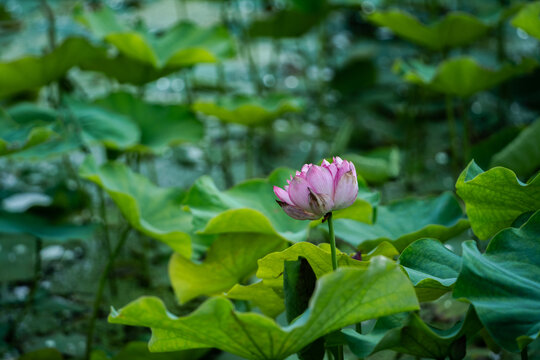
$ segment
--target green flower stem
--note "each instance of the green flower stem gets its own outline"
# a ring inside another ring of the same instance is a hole
[[[336,270],[338,266],[337,260],[336,247],[335,236],[333,222],[332,212],[330,212],[327,217],[330,239],[331,254],[332,262],[332,266],[333,270]]]
[[[102,300],[104,287],[109,274],[114,264],[115,260],[123,246],[129,234],[132,227],[128,226],[121,235],[119,240],[111,255],[109,257],[106,265],[100,277],[98,288],[94,301],[92,314],[89,323],[87,331],[86,345],[85,354],[85,360],[90,360],[92,348],[95,324],[99,310],[100,305]]]
[[[332,263],[332,267],[334,271],[337,270],[338,266],[337,258],[336,245],[334,228],[332,212],[327,214],[327,220],[328,224],[330,240],[331,253]],[[343,345],[338,345],[336,350],[337,356],[337,360],[343,360],[344,356],[343,355]]]
[[[527,346],[525,346],[521,352],[521,359],[524,360],[528,360],[528,355]]]

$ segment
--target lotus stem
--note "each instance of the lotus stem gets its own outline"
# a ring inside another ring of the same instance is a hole
[[[521,352],[521,359],[524,360],[528,360],[528,350],[526,345]]]
[[[334,228],[332,212],[329,212],[326,217],[328,225],[330,240],[331,255],[333,271],[337,270],[338,266],[337,257],[336,245]],[[344,356],[343,355],[343,346],[338,344],[337,349],[337,360],[343,360]]]
[[[132,227],[128,226],[121,235],[119,240],[111,255],[109,257],[106,265],[100,277],[98,288],[94,301],[92,313],[89,323],[87,332],[85,356],[85,360],[90,360],[93,342],[93,338],[95,326],[95,324],[99,310],[100,305],[103,297],[103,292],[105,285],[106,281],[113,266],[115,260],[123,246],[129,234]]]
[[[456,124],[454,116],[453,107],[453,101],[451,95],[446,95],[446,112],[449,132],[450,138],[451,160],[453,171],[457,172],[458,168],[457,163],[457,156],[458,151],[457,147]]]
[[[332,263],[332,267],[334,271],[336,270],[338,266],[336,250],[336,245],[334,229],[332,212],[329,212],[327,216],[328,227],[329,229],[330,243],[331,253]]]

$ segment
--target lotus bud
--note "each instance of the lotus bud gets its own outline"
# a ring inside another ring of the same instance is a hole
[[[334,156],[332,164],[324,159],[321,165],[306,164],[288,180],[286,185],[282,188],[274,186],[274,193],[280,199],[276,201],[288,215],[295,219],[302,220],[316,220],[335,210],[343,209],[353,204],[358,194],[358,182],[355,168],[353,163]]]

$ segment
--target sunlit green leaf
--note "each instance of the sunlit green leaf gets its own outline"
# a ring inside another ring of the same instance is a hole
[[[516,27],[520,28],[535,38],[540,39],[540,2],[536,1],[525,5],[521,9],[513,19],[512,18],[511,24]]]
[[[530,180],[528,184],[522,183],[511,170],[500,167],[493,168],[484,172],[473,160],[461,174],[456,184],[456,191],[465,203],[467,213],[474,233],[481,239],[487,239],[502,229],[510,226],[517,217],[524,213],[540,209],[540,175]]]
[[[280,250],[286,244],[281,238],[271,235],[244,233],[240,234],[225,234],[218,237],[212,244],[206,254],[204,261],[196,263],[182,255],[178,254],[173,255],[169,264],[169,276],[177,298],[182,304],[200,295],[215,295],[225,292],[236,284],[241,282],[254,273],[257,267],[257,260],[270,252]]]
[[[388,205],[378,206],[377,219],[373,225],[347,219],[339,219],[335,221],[335,230],[336,236],[358,248],[359,250],[368,251],[374,248],[378,244],[384,241],[388,241],[400,251],[416,240],[425,237],[430,237],[445,241],[461,233],[469,227],[468,221],[463,218],[463,213],[457,200],[451,193],[447,192],[437,197],[433,197],[422,199],[407,199],[394,202]]]
[[[521,132],[518,136],[499,152],[494,155],[491,162],[491,166],[500,166],[508,168],[514,171],[519,177],[526,177],[531,175],[540,168],[540,120],[537,120]]]
[[[109,322],[152,328],[152,338],[149,345],[151,351],[170,351],[195,348],[215,347],[248,359],[283,359],[299,350],[319,337],[343,327],[364,320],[417,309],[418,305],[412,285],[396,264],[382,257],[376,257],[367,268],[341,268],[319,280],[308,310],[290,326],[282,328],[271,319],[256,313],[240,313],[235,311],[231,302],[223,298],[213,298],[205,302],[194,312],[187,316],[178,318],[169,314],[160,300],[152,297],[145,297],[135,301],[118,311],[113,309],[109,318]],[[221,326],[215,326],[217,318]]]
[[[141,135],[139,143],[130,149],[160,153],[166,150],[169,146],[177,145],[186,142],[196,142],[202,139],[204,129],[202,124],[188,108],[178,105],[164,105],[148,103],[143,101],[128,93],[120,92],[110,94],[104,98],[98,99],[95,103],[116,113],[122,114],[128,117],[140,129]]]
[[[451,355],[453,345],[464,338],[468,339],[480,330],[482,326],[473,310],[469,310],[464,319],[449,329],[444,330],[433,327],[427,324],[415,313],[407,314],[403,313],[378,319],[376,324],[372,331],[367,334],[360,334],[352,329],[342,329],[350,349],[357,356],[362,358],[383,350],[391,350],[424,358],[443,359]]]
[[[134,173],[124,165],[117,163],[107,163],[99,167],[92,158],[88,157],[79,169],[80,176],[95,183],[104,189],[114,201],[131,226],[144,234],[167,244],[177,252],[185,256],[189,257],[191,253],[191,242],[188,234],[191,229],[191,215],[183,210],[181,201],[184,195],[179,189],[171,188],[159,188],[141,175]]]
[[[452,290],[454,284],[457,279],[461,266],[461,258],[448,249],[440,242],[434,239],[420,239],[408,246],[402,253],[399,258],[399,262],[405,269],[415,288],[420,301],[432,301]]]
[[[285,169],[277,169],[266,179],[259,179],[249,180],[223,192],[218,189],[210,178],[205,176],[197,180],[186,196],[185,203],[194,217],[194,224],[195,230],[202,234],[241,233],[256,233],[281,236],[280,237],[294,243],[306,239],[309,222],[292,219],[278,206],[273,190],[273,185],[283,185],[292,171]]]
[[[317,246],[307,242],[300,242],[280,252],[271,253],[258,261],[258,268],[257,275],[262,281],[247,286],[236,285],[226,294],[230,298],[251,301],[256,306],[260,308],[262,312],[269,316],[274,317],[284,311],[283,298],[283,284],[284,262],[297,260],[300,257],[304,257],[313,269],[317,278],[332,271],[332,266],[330,248],[329,244],[324,243]],[[387,242],[383,242],[370,252],[362,255],[363,262],[354,259],[350,256],[341,252],[337,248],[338,264],[342,266],[363,267],[368,266],[366,262],[377,256],[383,256],[392,259],[399,254],[395,248]]]
[[[265,284],[278,289],[283,287],[283,283],[284,261],[292,261],[297,260],[300,256],[306,258],[314,272],[317,278],[319,278],[332,271],[332,266],[330,249],[329,244],[322,244],[319,246],[306,242],[300,242],[280,252],[275,252],[267,255],[258,261],[258,268],[256,276],[264,281]],[[347,254],[343,253],[336,249],[337,253],[338,266],[361,267],[366,267],[368,263],[355,260]]]
[[[517,65],[506,64],[496,69],[492,69],[484,67],[477,63],[473,58],[467,57],[455,57],[441,63],[436,67],[424,64],[418,61],[412,61],[408,62],[398,61],[394,64],[394,71],[398,73],[405,81],[426,87],[441,93],[463,97],[471,96],[478,92],[487,90],[513,77],[527,73],[533,70],[538,64],[535,60],[528,58],[523,59],[521,63]]]
[[[498,233],[491,241],[485,253],[481,255],[473,241],[463,243],[463,265],[454,289],[454,298],[465,298],[471,302],[475,308],[479,318],[495,341],[506,350],[513,352],[517,352],[521,350],[529,343],[538,338],[540,331],[540,280],[540,211],[536,211],[521,228],[508,228]]]
[[[246,286],[244,285],[237,284],[227,292],[227,297],[231,299],[250,301],[255,306],[259,308],[261,312],[267,316],[274,318],[284,311],[284,305],[282,289],[278,289],[267,285],[262,281]]]
[[[235,55],[235,47],[231,37],[225,28],[221,27],[202,28],[190,22],[181,22],[169,29],[161,36],[157,36],[142,27],[136,30],[132,30],[118,21],[113,11],[106,7],[93,12],[77,11],[75,18],[90,29],[93,33],[116,47],[121,53],[142,63],[149,64],[158,70],[169,67],[178,69],[182,67],[194,65],[198,63],[213,63],[231,57]]]
[[[466,13],[456,12],[452,12],[448,14],[440,20],[429,25],[425,25],[413,16],[401,10],[390,10],[386,11],[377,11],[366,18],[377,25],[389,28],[398,35],[417,44],[433,50],[441,50],[466,45],[476,40],[485,34],[490,29],[487,25],[475,17]]]
[[[278,117],[285,113],[292,112],[300,112],[303,108],[303,103],[300,99],[280,94],[275,94],[267,97],[259,97],[243,95],[218,97],[213,101],[197,101],[193,106],[194,110],[203,114],[215,117],[224,122],[235,123],[250,126],[262,125],[274,120]]]
[[[43,56],[29,56],[7,62],[0,62],[0,98],[23,91],[37,89],[64,76],[72,67],[76,66],[85,59],[95,56],[97,50],[86,40],[82,38],[68,38],[53,51]]]

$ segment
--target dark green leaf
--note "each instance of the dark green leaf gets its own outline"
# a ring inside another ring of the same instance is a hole
[[[442,50],[465,45],[471,43],[485,34],[490,28],[481,21],[473,16],[466,13],[458,12],[451,12],[439,21],[427,26],[418,21],[415,17],[401,10],[389,10],[387,11],[377,11],[367,17],[368,20],[380,26],[383,26],[388,28],[398,35],[419,45],[424,46],[432,50]]]
[[[525,129],[512,141],[504,148],[493,156],[491,164],[493,166],[499,166],[506,167],[514,171],[518,176],[527,178],[540,168],[540,120],[537,120]]]
[[[394,71],[398,73],[405,81],[415,84],[420,85],[441,93],[463,97],[469,97],[481,91],[488,90],[505,81],[513,77],[527,73],[532,71],[538,64],[534,59],[528,58],[523,59],[521,63],[517,65],[513,65],[507,64],[497,69],[491,69],[483,67],[470,57],[455,57],[440,63],[437,67],[426,65],[417,61],[405,62],[401,61],[397,61],[394,66]]]
[[[431,239],[420,239],[408,246],[402,253],[399,258],[399,262],[406,270],[415,288],[420,301],[433,301],[452,289],[457,278],[461,267],[461,258],[446,248],[442,243],[437,240]]]
[[[463,244],[463,265],[455,286],[454,293],[454,298],[464,298],[471,302],[475,308],[479,318],[495,341],[506,350],[513,352],[519,352],[529,343],[538,338],[540,331],[540,266],[540,211],[537,211],[521,228],[509,228],[501,231],[492,239],[485,253],[481,255],[473,241],[468,241]]]
[[[177,145],[186,142],[196,142],[202,139],[204,129],[202,124],[188,108],[180,105],[163,105],[148,103],[143,101],[128,93],[119,92],[110,94],[107,97],[96,100],[96,104],[112,111],[129,117],[132,123],[136,124],[140,130],[141,136],[139,143],[131,148],[145,152],[149,151],[157,153],[161,153],[166,150],[169,146]]]
[[[457,193],[465,202],[467,214],[470,220],[472,229],[480,239],[487,239],[502,229],[509,227],[518,216],[529,211],[534,211],[540,208],[540,176],[537,176],[527,184],[521,182],[511,170],[501,167],[497,167],[484,172],[473,160],[462,173],[458,179],[456,186]]]
[[[284,297],[287,321],[291,323],[299,316],[307,310],[310,299],[315,289],[317,279],[307,260],[299,256],[298,260],[284,261],[283,283],[284,291]],[[319,338],[299,351],[297,354],[300,360],[310,360],[323,359],[325,352],[324,338]]]
[[[416,240],[425,237],[430,237],[445,241],[461,233],[468,228],[468,221],[463,218],[463,213],[459,204],[452,193],[446,192],[437,197],[433,197],[422,199],[408,199],[397,201],[388,205],[378,207],[377,220],[373,225],[347,219],[339,219],[335,221],[335,228],[336,236],[351,244],[361,250],[368,251],[374,248],[378,244],[384,241],[388,241],[400,251]]]
[[[461,342],[463,337],[470,338],[483,327],[474,311],[469,309],[464,320],[458,323],[451,328],[446,330],[437,329],[423,322],[417,314],[399,314],[378,319],[376,325],[369,334],[360,334],[352,329],[346,329],[342,331],[352,352],[357,356],[362,358],[383,350],[390,350],[419,357],[438,359],[444,359],[455,352],[455,348]]]

